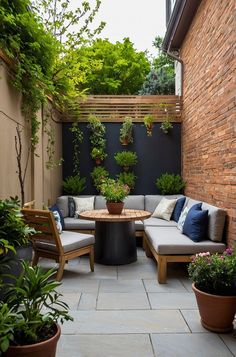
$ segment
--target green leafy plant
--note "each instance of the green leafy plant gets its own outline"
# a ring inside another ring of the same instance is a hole
[[[128,167],[133,166],[137,164],[137,155],[135,152],[129,151],[120,151],[122,152],[117,152],[114,157],[116,161],[116,163],[120,166],[124,167]]]
[[[156,181],[156,185],[159,190],[161,194],[176,194],[181,193],[182,189],[186,186],[185,182],[183,181],[180,175],[165,173],[166,174],[162,174]]]
[[[0,327],[5,326],[6,330],[0,340],[0,351],[4,352],[8,349],[9,345],[28,345],[43,341],[53,336],[56,332],[56,325],[58,322],[62,323],[66,320],[73,320],[68,313],[68,305],[59,299],[62,295],[55,290],[61,283],[54,280],[55,269],[51,269],[45,272],[41,267],[31,267],[28,262],[22,262],[23,271],[20,276],[14,278],[14,285],[10,283],[5,297],[4,304],[0,304]]]
[[[123,202],[124,198],[128,195],[129,191],[129,187],[126,185],[121,184],[118,180],[110,179],[106,179],[101,185],[101,192],[102,194],[105,198],[107,202]]]
[[[160,127],[162,131],[166,134],[170,131],[169,130],[173,128],[173,126],[171,122],[170,121],[170,117],[166,117],[163,122],[162,122]]]
[[[103,151],[102,150],[97,148],[93,148],[92,152],[91,153],[91,157],[94,159],[99,159],[104,160],[106,158],[107,154]]]
[[[29,244],[29,237],[36,232],[35,230],[26,225],[20,213],[20,203],[17,197],[11,197],[10,199],[0,200],[0,253],[5,253],[9,250],[15,250],[13,248],[20,246],[24,246]]]
[[[125,118],[120,130],[120,141],[123,145],[127,145],[133,142],[133,125],[132,118],[130,117],[125,117]]]
[[[88,126],[87,126],[90,131],[90,142],[92,151],[95,148],[102,151],[103,152],[105,152],[106,143],[105,134],[106,132],[105,125],[101,123],[101,121],[94,115],[90,115],[88,118]]]
[[[70,130],[73,136],[72,142],[73,148],[73,174],[76,175],[74,176],[79,175],[80,169],[80,146],[83,141],[83,133],[79,127],[79,126],[78,122],[74,122],[70,128],[69,130]]]
[[[85,189],[86,185],[86,179],[85,177],[81,178],[80,175],[75,175],[77,176],[70,176],[66,178],[63,182],[63,190],[65,194],[72,195],[78,195]]]
[[[100,191],[100,187],[103,182],[109,177],[109,174],[107,170],[102,166],[98,166],[94,168],[91,174],[91,176],[93,180],[94,185],[98,191]]]
[[[122,183],[123,184],[128,186],[130,190],[134,189],[135,185],[135,182],[136,178],[137,178],[133,172],[121,172],[121,173],[117,175],[118,182]]]
[[[221,295],[236,295],[236,255],[231,248],[227,248],[224,253],[220,254],[211,254],[207,252],[197,254],[193,257],[191,262],[188,267],[188,271],[191,281],[195,283],[196,287],[200,290],[210,294]]]
[[[146,126],[147,134],[148,136],[152,136],[152,131],[154,119],[155,118],[151,115],[146,115],[144,118],[144,125]]]

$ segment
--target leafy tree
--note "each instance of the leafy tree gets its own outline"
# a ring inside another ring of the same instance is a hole
[[[81,67],[85,73],[85,82],[77,85],[81,90],[85,90],[92,94],[133,94],[137,93],[147,74],[150,69],[150,64],[144,52],[137,52],[134,48],[133,44],[127,37],[121,42],[111,43],[106,39],[98,39],[93,42],[92,45],[84,45],[76,51],[77,58],[77,62]]]
[[[148,74],[143,84],[139,94],[144,95],[164,94],[162,95],[170,94],[175,94],[175,80],[174,67],[174,63],[173,59],[163,52],[161,48],[162,42],[162,38],[158,36],[154,40],[153,44],[158,50],[158,56],[153,61],[151,70]]]

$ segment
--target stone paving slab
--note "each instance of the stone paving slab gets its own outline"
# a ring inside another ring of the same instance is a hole
[[[91,293],[82,293],[81,296],[79,303],[78,310],[94,310],[96,309],[97,299],[97,294]]]
[[[63,292],[71,292],[78,293],[82,292],[89,293],[97,293],[99,288],[100,280],[98,279],[80,279],[76,274],[76,277],[73,273],[71,278],[69,275],[67,277],[62,279],[62,285],[56,289],[58,290],[56,291]]]
[[[153,309],[196,309],[197,307],[195,296],[193,293],[184,293],[180,292],[182,293],[148,293],[149,298],[152,310]]]
[[[143,283],[141,279],[127,280],[122,279],[122,280],[109,279],[105,279],[100,281],[99,293],[100,292],[106,293],[110,292],[127,293],[129,292],[134,293],[140,293],[145,292],[145,289]]]
[[[68,304],[70,310],[77,310],[79,305],[79,302],[81,298],[81,293],[63,293],[63,295],[61,299],[62,300],[66,303]]]
[[[74,322],[65,322],[62,327],[63,334],[108,334],[133,333],[137,334],[144,333],[178,333],[190,332],[180,312],[176,310],[137,310],[127,311],[123,311],[71,311],[70,313],[74,318]]]
[[[200,321],[200,317],[198,309],[195,310],[181,310],[181,312],[189,327],[191,331],[195,333],[195,332],[199,333],[198,332],[204,333],[205,332],[210,332],[202,326]]]
[[[234,326],[234,331],[232,333],[228,334],[221,334],[219,335],[224,342],[227,346],[233,355],[234,356],[236,356],[236,320]]]
[[[97,310],[139,310],[137,309],[145,310],[150,309],[149,300],[148,302],[147,294],[145,293],[99,293],[97,304]]]
[[[137,261],[137,262],[130,264],[126,265],[118,266],[118,279],[122,279],[126,280],[133,279],[155,279],[157,276],[156,264],[152,261],[151,262],[147,262]]]
[[[112,357],[154,357],[152,346],[150,340],[149,335],[131,335],[133,334],[126,335],[123,334],[119,335],[75,335],[61,336],[58,346],[57,351],[57,357],[105,357],[103,356]]]
[[[218,335],[209,333],[203,334],[193,334],[155,334],[151,336],[155,353],[159,357],[188,357],[192,356],[201,357],[232,357],[232,353],[228,349]]]
[[[186,288],[184,286],[179,279],[168,279],[168,283],[166,284],[159,284],[157,280],[158,279],[153,280],[149,279],[145,279],[143,280],[145,288],[148,293],[157,292],[161,292],[165,293],[166,292],[170,293],[175,292],[187,292]]]

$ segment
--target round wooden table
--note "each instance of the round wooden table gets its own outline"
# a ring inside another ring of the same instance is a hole
[[[100,209],[98,210],[85,211],[80,213],[80,218],[95,221],[95,262],[107,265],[120,265],[132,263],[137,260],[137,254],[135,232],[135,225],[134,221],[143,220],[150,217],[151,213],[147,211],[130,209],[124,209],[120,215],[110,215],[106,209]]]

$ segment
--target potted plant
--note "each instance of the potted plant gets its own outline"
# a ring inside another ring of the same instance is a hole
[[[103,181],[107,179],[109,175],[108,171],[102,166],[96,166],[98,167],[94,167],[93,172],[92,170],[91,176],[93,180],[94,186],[96,187],[97,191],[100,191],[100,187],[103,182]]]
[[[114,157],[118,165],[123,167],[124,171],[128,171],[130,167],[131,166],[135,166],[133,165],[137,164],[137,155],[135,152],[129,151],[120,151],[122,152],[117,152]]]
[[[147,132],[148,137],[149,136],[152,136],[153,123],[154,119],[152,115],[146,115],[144,118],[144,124],[146,128]]]
[[[124,198],[128,195],[129,191],[129,187],[125,185],[116,180],[112,179],[107,179],[102,183],[101,188],[101,192],[102,194],[105,198],[108,211],[111,214],[121,214],[122,211],[124,206]]]
[[[123,184],[128,186],[130,191],[131,190],[134,189],[135,185],[135,181],[137,177],[135,175],[133,172],[122,172],[116,176],[119,182]]]
[[[106,135],[106,130],[105,125],[101,123],[100,119],[94,115],[90,115],[88,118],[88,126],[87,126],[90,132],[90,143],[92,151],[95,147],[96,148],[100,150],[104,153],[105,152],[106,142],[105,133]]]
[[[0,303],[0,351],[6,353],[3,355],[7,357],[20,356],[22,357],[27,356],[41,357],[48,356],[52,357],[56,355],[56,347],[61,331],[58,322],[62,323],[66,320],[72,320],[68,313],[68,308],[67,304],[60,300],[61,295],[55,290],[61,283],[52,279],[55,272],[53,268],[45,272],[42,268],[37,266],[33,267],[27,262],[22,262],[23,267],[23,271],[20,276],[15,277],[15,284],[9,286],[4,303]]]
[[[169,194],[176,194],[181,193],[182,189],[186,186],[186,184],[182,179],[180,175],[165,173],[166,174],[162,174],[156,181],[156,185],[160,192],[160,193],[164,195]]]
[[[125,118],[120,130],[120,141],[122,145],[127,145],[133,142],[133,138],[132,134],[133,130],[133,125],[132,118],[130,117],[125,117]]]
[[[189,265],[188,270],[190,279],[193,282],[192,287],[196,297],[202,324],[208,330],[215,332],[223,333],[231,331],[233,328],[233,322],[236,311],[236,256],[232,249],[228,248],[223,254],[211,254],[208,252],[196,254]]]
[[[169,114],[169,109],[170,105],[165,103],[161,103],[160,102],[159,107],[164,110],[163,111],[164,116],[163,121],[161,124],[160,128],[166,135],[169,131],[169,130],[173,128],[173,126],[171,122],[171,116]]]
[[[96,165],[100,165],[102,161],[106,158],[107,154],[105,154],[104,150],[97,148],[93,148],[92,152],[91,153],[91,157],[95,160],[96,164]]]
[[[63,192],[68,195],[78,195],[85,189],[86,185],[86,179],[87,178],[83,177],[81,179],[80,174],[78,174],[74,176],[69,176],[64,180],[62,184],[63,188]]]

